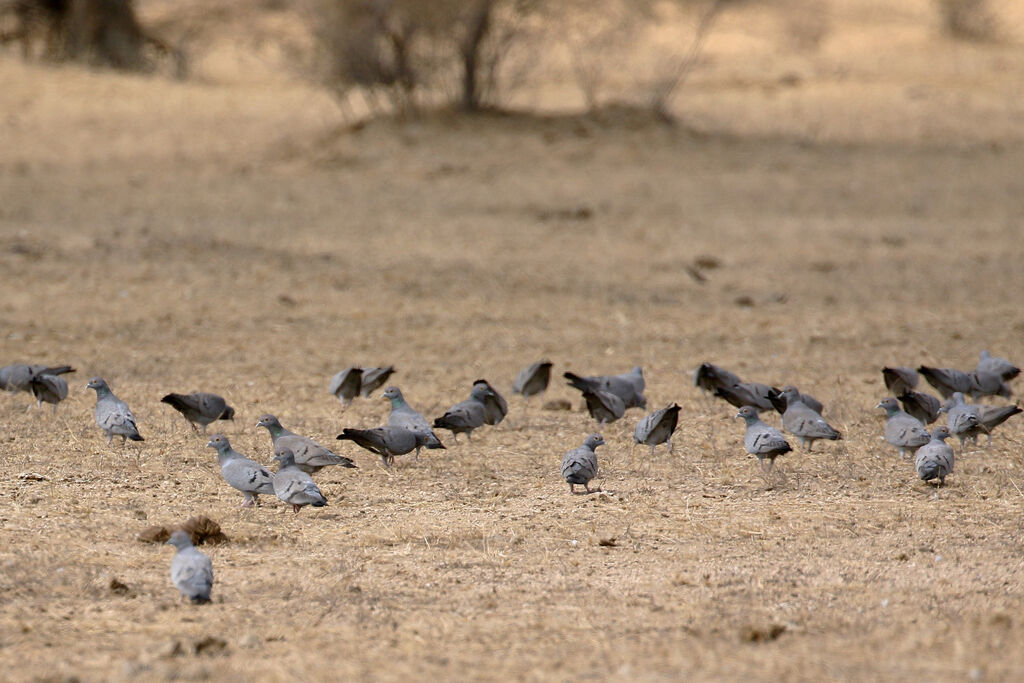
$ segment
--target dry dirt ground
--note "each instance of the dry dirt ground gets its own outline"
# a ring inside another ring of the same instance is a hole
[[[772,68],[764,57],[751,64],[726,36],[708,45],[712,60],[675,106],[685,124],[670,129],[636,116],[429,118],[402,125],[379,121],[348,132],[325,95],[285,77],[178,83],[19,63],[11,53],[0,58],[0,361],[72,362],[71,395],[56,414],[26,410],[28,396],[0,396],[0,655],[5,679],[499,680],[838,679],[1020,680],[1024,675],[1021,509],[1024,504],[1023,419],[1003,425],[990,449],[968,450],[944,489],[923,484],[880,438],[883,363],[972,366],[983,347],[1023,362],[1024,123],[1018,114],[1024,62],[1019,45],[965,46],[911,30],[906,60],[884,63],[875,48],[903,13],[878,21],[850,5],[835,21],[835,41],[850,52],[844,79],[825,67],[843,47],[812,56],[776,55],[777,75],[798,66],[808,79],[781,91],[756,84]],[[388,411],[378,396],[343,412],[326,390],[329,375],[349,364],[392,363],[409,401],[432,417],[463,396],[480,375],[507,391],[517,369],[545,356],[557,372],[612,373],[643,365],[653,408],[677,400],[683,408],[674,455],[629,449],[638,410],[604,430],[599,495],[571,497],[558,472],[559,457],[595,427],[557,380],[546,397],[572,399],[573,412],[526,410],[514,396],[508,421],[473,440],[384,470],[370,454],[339,444],[360,467],[317,475],[330,506],[294,515],[275,499],[252,511],[220,479],[214,454],[160,398],[166,391],[217,390],[235,406],[238,419],[222,428],[239,450],[268,462],[269,438],[252,426],[265,411],[329,445],[342,427],[381,425]],[[701,398],[688,374],[703,359],[718,362],[753,380],[794,383],[818,396],[847,439],[783,457],[769,482],[744,452],[734,408]],[[138,530],[202,513],[219,521],[232,542],[207,549],[217,573],[212,606],[185,606],[167,579],[171,548],[136,542]],[[91,375],[102,375],[133,408],[146,441],[137,448],[108,448],[92,420]],[[684,269],[702,255],[719,261],[699,284]]]

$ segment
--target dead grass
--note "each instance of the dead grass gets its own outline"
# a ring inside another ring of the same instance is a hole
[[[825,111],[871,92],[879,112],[852,135],[808,136],[817,111],[749,85],[708,85],[682,107],[688,126],[610,125],[586,116],[427,118],[403,126],[380,121],[339,136],[326,99],[297,87],[170,83],[19,66],[0,61],[0,99],[19,105],[0,127],[0,359],[72,362],[71,396],[56,414],[23,411],[29,397],[0,396],[0,539],[0,646],[10,679],[310,679],[851,679],[1018,680],[1023,674],[1020,567],[1024,421],[1001,426],[992,450],[968,452],[942,490],[924,485],[880,438],[883,363],[972,365],[980,348],[1022,359],[1021,145],[1012,101],[990,99],[988,81],[948,86],[972,91],[955,109],[941,96],[893,106],[875,83],[825,79],[801,95]],[[557,472],[559,457],[593,428],[570,389],[556,384],[543,399],[570,399],[572,412],[514,408],[507,422],[474,441],[384,470],[375,456],[341,445],[361,467],[317,476],[330,506],[295,515],[273,500],[253,511],[219,477],[214,454],[159,397],[168,391],[213,390],[228,396],[239,417],[222,428],[239,450],[267,462],[270,439],[251,425],[268,410],[290,428],[333,444],[342,427],[380,424],[387,408],[379,398],[358,401],[344,414],[326,390],[330,374],[351,363],[394,363],[395,381],[422,412],[438,415],[482,375],[506,391],[517,370],[540,357],[551,357],[557,371],[605,372],[645,366],[651,406],[677,401],[683,408],[674,456],[629,450],[636,413],[604,430],[599,496],[570,496]],[[734,410],[700,397],[687,373],[708,358],[755,380],[794,383],[821,398],[846,440],[780,458],[778,477],[766,483],[743,450]],[[203,514],[219,522],[231,542],[207,548],[217,573],[212,606],[180,604],[167,576],[171,549],[134,539],[141,529]],[[106,449],[84,383],[98,373],[132,406],[146,440],[139,449]],[[994,114],[973,118],[969,135],[944,138],[940,128],[886,126],[885,121],[960,120],[983,100]],[[769,102],[794,115],[782,123],[731,114]],[[723,129],[700,126],[699,109],[719,101]],[[824,50],[851,38],[842,16],[834,16]],[[90,107],[97,88],[108,99],[104,117]],[[685,272],[696,261],[702,265],[703,285]],[[915,81],[901,70],[894,92]]]

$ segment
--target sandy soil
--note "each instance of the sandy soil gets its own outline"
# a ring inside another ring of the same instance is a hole
[[[767,49],[755,61],[741,58],[750,38],[727,26],[709,46],[709,62],[675,105],[683,124],[670,129],[626,110],[599,115],[431,116],[402,125],[380,120],[349,130],[328,97],[281,72],[220,80],[212,62],[190,83],[0,61],[0,361],[70,362],[80,369],[59,412],[25,412],[28,396],[0,396],[0,657],[11,680],[226,679],[286,680],[361,679],[844,679],[1019,680],[1024,674],[1021,559],[1024,420],[1003,425],[990,450],[968,450],[943,490],[923,484],[881,439],[881,365],[921,363],[970,368],[983,347],[1023,362],[1024,121],[1019,88],[1024,62],[1016,44],[962,47],[917,27],[925,2],[901,13],[866,3],[836,3],[832,36],[814,56]],[[472,441],[384,470],[376,458],[347,444],[338,447],[360,467],[317,475],[331,505],[294,515],[276,500],[250,511],[220,478],[214,453],[160,397],[168,391],[217,390],[235,406],[238,419],[222,428],[239,450],[269,462],[269,438],[252,426],[262,412],[276,412],[287,427],[332,444],[343,426],[378,426],[388,411],[378,396],[343,411],[326,389],[330,374],[350,364],[395,364],[395,381],[422,412],[437,416],[482,375],[506,391],[519,368],[543,356],[555,361],[555,372],[613,373],[644,365],[651,406],[683,405],[675,455],[629,449],[638,410],[604,430],[599,496],[570,496],[557,471],[561,455],[595,428],[569,389],[555,381],[546,397],[572,399],[572,413],[526,409],[512,396],[509,420]],[[847,438],[786,456],[768,483],[744,450],[735,409],[700,397],[688,374],[702,360],[714,360],[753,380],[797,384],[826,402],[826,416]],[[140,529],[201,513],[219,521],[232,542],[208,549],[216,572],[214,605],[181,605],[167,575],[172,549],[135,541]],[[146,440],[139,449],[108,448],[92,420],[91,375],[102,375],[133,408]],[[905,59],[885,64],[876,47],[890,35],[904,36]],[[702,255],[719,261],[699,284],[684,269]],[[795,86],[765,88],[795,66],[805,70]]]

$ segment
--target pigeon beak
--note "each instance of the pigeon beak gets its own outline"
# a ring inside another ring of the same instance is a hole
[[[740,412],[736,412],[738,413],[734,416],[734,418],[738,418],[742,417],[741,413]]]
[[[881,402],[880,402],[875,406],[876,410],[878,408],[882,408],[883,406]]]
[[[262,421],[258,422],[253,426],[258,427],[262,426]]]

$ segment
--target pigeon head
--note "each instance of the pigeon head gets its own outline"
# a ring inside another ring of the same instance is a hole
[[[173,532],[166,544],[171,545],[180,550],[193,546],[192,538],[186,530],[178,529]]]
[[[594,433],[588,436],[583,444],[593,450],[600,446],[605,445],[605,442],[600,434]]]
[[[228,406],[221,415],[220,418],[222,420],[234,420],[235,411],[233,407]]]
[[[800,396],[798,391],[795,387],[790,385],[785,387],[780,391],[779,395],[787,401],[787,405],[791,402],[795,400],[799,400]]]
[[[99,377],[95,377],[90,379],[87,385],[87,388],[94,389],[100,391],[109,390],[109,387],[107,383],[103,378]]]
[[[208,447],[217,449],[219,451],[230,449],[230,443],[225,435],[217,434],[212,436],[207,445]]]
[[[636,366],[631,370],[632,374],[635,374],[642,377],[643,375],[643,370],[641,366]]]
[[[877,404],[875,408],[881,408],[885,410],[888,416],[900,410],[900,409],[895,398],[887,397]]]
[[[255,425],[257,427],[264,427],[271,431],[276,430],[280,430],[282,427],[277,417],[270,414],[264,414]]]
[[[986,360],[990,358],[991,357],[989,351],[983,349],[980,353],[980,360]]]
[[[294,454],[291,449],[285,447],[281,447],[275,450],[274,460],[278,462],[281,468],[289,467],[295,465]]]
[[[951,436],[951,434],[947,426],[942,425],[936,428],[932,431],[931,435],[932,439],[937,439],[943,441]]]
[[[493,392],[486,383],[478,383],[473,385],[470,396],[475,400],[482,402],[488,396],[493,395]]]
[[[734,417],[736,418],[743,418],[748,424],[759,419],[757,411],[752,406],[742,406]]]
[[[395,386],[388,386],[382,394],[383,399],[387,399],[395,403],[404,401],[404,398],[399,388]]]

